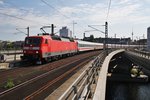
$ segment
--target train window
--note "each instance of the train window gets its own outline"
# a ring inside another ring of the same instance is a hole
[[[45,44],[48,44],[48,39],[46,39],[45,42]]]
[[[39,46],[41,42],[41,38],[29,37],[25,39],[25,45],[28,45]]]

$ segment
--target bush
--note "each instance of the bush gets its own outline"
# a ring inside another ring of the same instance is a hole
[[[3,87],[8,89],[14,87],[15,85],[12,79],[8,79],[8,80],[5,86]]]

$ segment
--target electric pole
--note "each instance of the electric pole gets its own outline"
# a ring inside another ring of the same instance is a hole
[[[29,37],[29,27],[27,27],[27,37]]]
[[[51,24],[51,34],[54,35],[54,24]]]
[[[108,40],[108,24],[109,23],[105,22],[105,37],[104,46],[104,50],[107,50],[108,46],[107,44]],[[108,51],[106,51],[107,53],[108,55]]]

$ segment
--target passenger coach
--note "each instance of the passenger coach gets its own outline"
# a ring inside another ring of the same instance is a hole
[[[86,41],[77,40],[78,46],[78,50],[79,52],[86,51],[99,49],[103,49],[103,44],[101,43],[88,42]]]

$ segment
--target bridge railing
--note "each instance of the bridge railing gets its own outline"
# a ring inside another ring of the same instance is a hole
[[[109,64],[112,58],[116,55],[124,52],[126,50],[122,49],[119,49],[121,50],[117,50],[110,53],[108,55],[105,59],[102,65],[99,75],[97,85],[95,90],[94,95],[92,99],[95,100],[105,100],[106,92],[107,77]]]
[[[90,66],[91,67],[86,68],[85,71],[83,71],[80,75],[68,89],[64,92],[59,99],[60,100],[64,100],[68,99],[71,100],[69,99],[75,100],[79,99],[82,100],[83,98],[83,100],[88,97],[91,96],[92,96],[91,85],[96,83],[97,82],[96,77],[96,75],[97,77],[100,70],[101,65],[106,55],[106,52],[102,52],[98,57],[96,57]]]
[[[130,51],[137,55],[150,59],[150,52],[138,50],[134,49],[136,50],[128,50]]]
[[[19,54],[23,54],[23,50],[2,50],[1,49],[0,54],[10,55]]]
[[[19,60],[21,55],[23,54],[23,50],[1,50],[0,53],[0,64],[1,62],[14,61]]]

